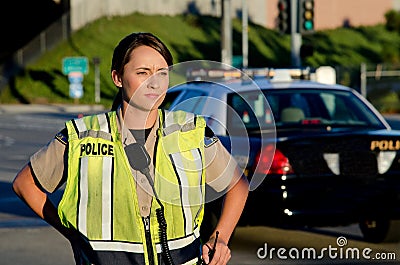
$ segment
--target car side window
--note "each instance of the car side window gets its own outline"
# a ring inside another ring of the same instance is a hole
[[[323,99],[324,103],[328,110],[330,116],[332,120],[339,121],[346,121],[350,120],[351,113],[351,109],[347,108],[343,98],[333,95],[334,94],[321,93],[321,98]]]
[[[166,109],[175,110],[182,110],[195,113],[197,114],[201,114],[206,100],[206,95],[204,92],[197,90],[182,89],[184,90],[167,92],[165,99],[161,107]]]
[[[199,114],[202,112],[206,99],[206,94],[200,91],[192,90],[187,90],[185,94],[182,97],[180,101],[182,102],[180,107],[179,108],[179,109]]]

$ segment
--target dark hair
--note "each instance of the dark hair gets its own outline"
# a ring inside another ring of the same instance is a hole
[[[121,40],[114,50],[111,66],[111,71],[115,70],[119,75],[123,75],[124,71],[124,67],[129,61],[131,52],[136,48],[142,46],[148,46],[154,49],[160,53],[166,61],[169,67],[173,65],[173,58],[169,50],[165,44],[157,37],[151,33],[141,32],[136,33],[132,33]],[[112,104],[112,110],[114,110],[121,104],[122,100],[122,93],[120,88]]]

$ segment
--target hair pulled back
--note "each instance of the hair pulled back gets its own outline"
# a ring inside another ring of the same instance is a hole
[[[151,33],[145,32],[136,32],[128,35],[121,40],[115,48],[113,54],[111,66],[111,72],[115,70],[121,77],[124,73],[124,66],[129,62],[131,53],[135,48],[142,46],[147,46],[152,48],[159,52],[163,57],[169,66],[173,66],[173,58],[169,50],[165,44],[157,37]],[[112,110],[116,110],[117,107],[121,104],[122,100],[122,92],[120,88],[112,104]]]

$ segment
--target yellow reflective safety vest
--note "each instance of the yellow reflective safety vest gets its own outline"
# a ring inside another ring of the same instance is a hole
[[[136,192],[136,184],[122,142],[121,135],[118,129],[116,112],[109,112],[73,120],[66,123],[68,131],[68,177],[64,193],[58,207],[59,216],[64,226],[77,229],[89,243],[92,249],[91,253],[82,253],[87,259],[87,264],[110,264],[111,259],[116,264],[164,264],[161,257],[162,250],[159,235],[159,227],[155,212],[161,206],[153,199],[149,218],[143,218],[140,214]],[[155,171],[154,184],[156,192],[163,203],[167,225],[167,235],[170,252],[175,264],[195,264],[200,254],[199,230],[203,217],[203,206],[205,197],[204,140],[205,122],[202,117],[182,111],[171,112],[159,110],[160,127],[157,132],[157,139],[155,147]]]

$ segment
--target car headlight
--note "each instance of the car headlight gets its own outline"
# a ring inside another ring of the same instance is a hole
[[[324,153],[323,156],[329,168],[335,175],[339,175],[340,173],[339,156],[339,154],[337,153]]]
[[[396,151],[380,151],[382,152],[378,152],[376,156],[377,160],[377,166],[378,172],[379,174],[383,174],[387,172],[392,164],[394,159],[396,156]],[[324,153],[323,156],[329,168],[335,175],[339,175],[340,173],[340,169],[339,154],[337,153]]]
[[[379,174],[383,174],[386,173],[392,164],[394,159],[396,156],[396,151],[382,151],[377,153],[377,165]]]

